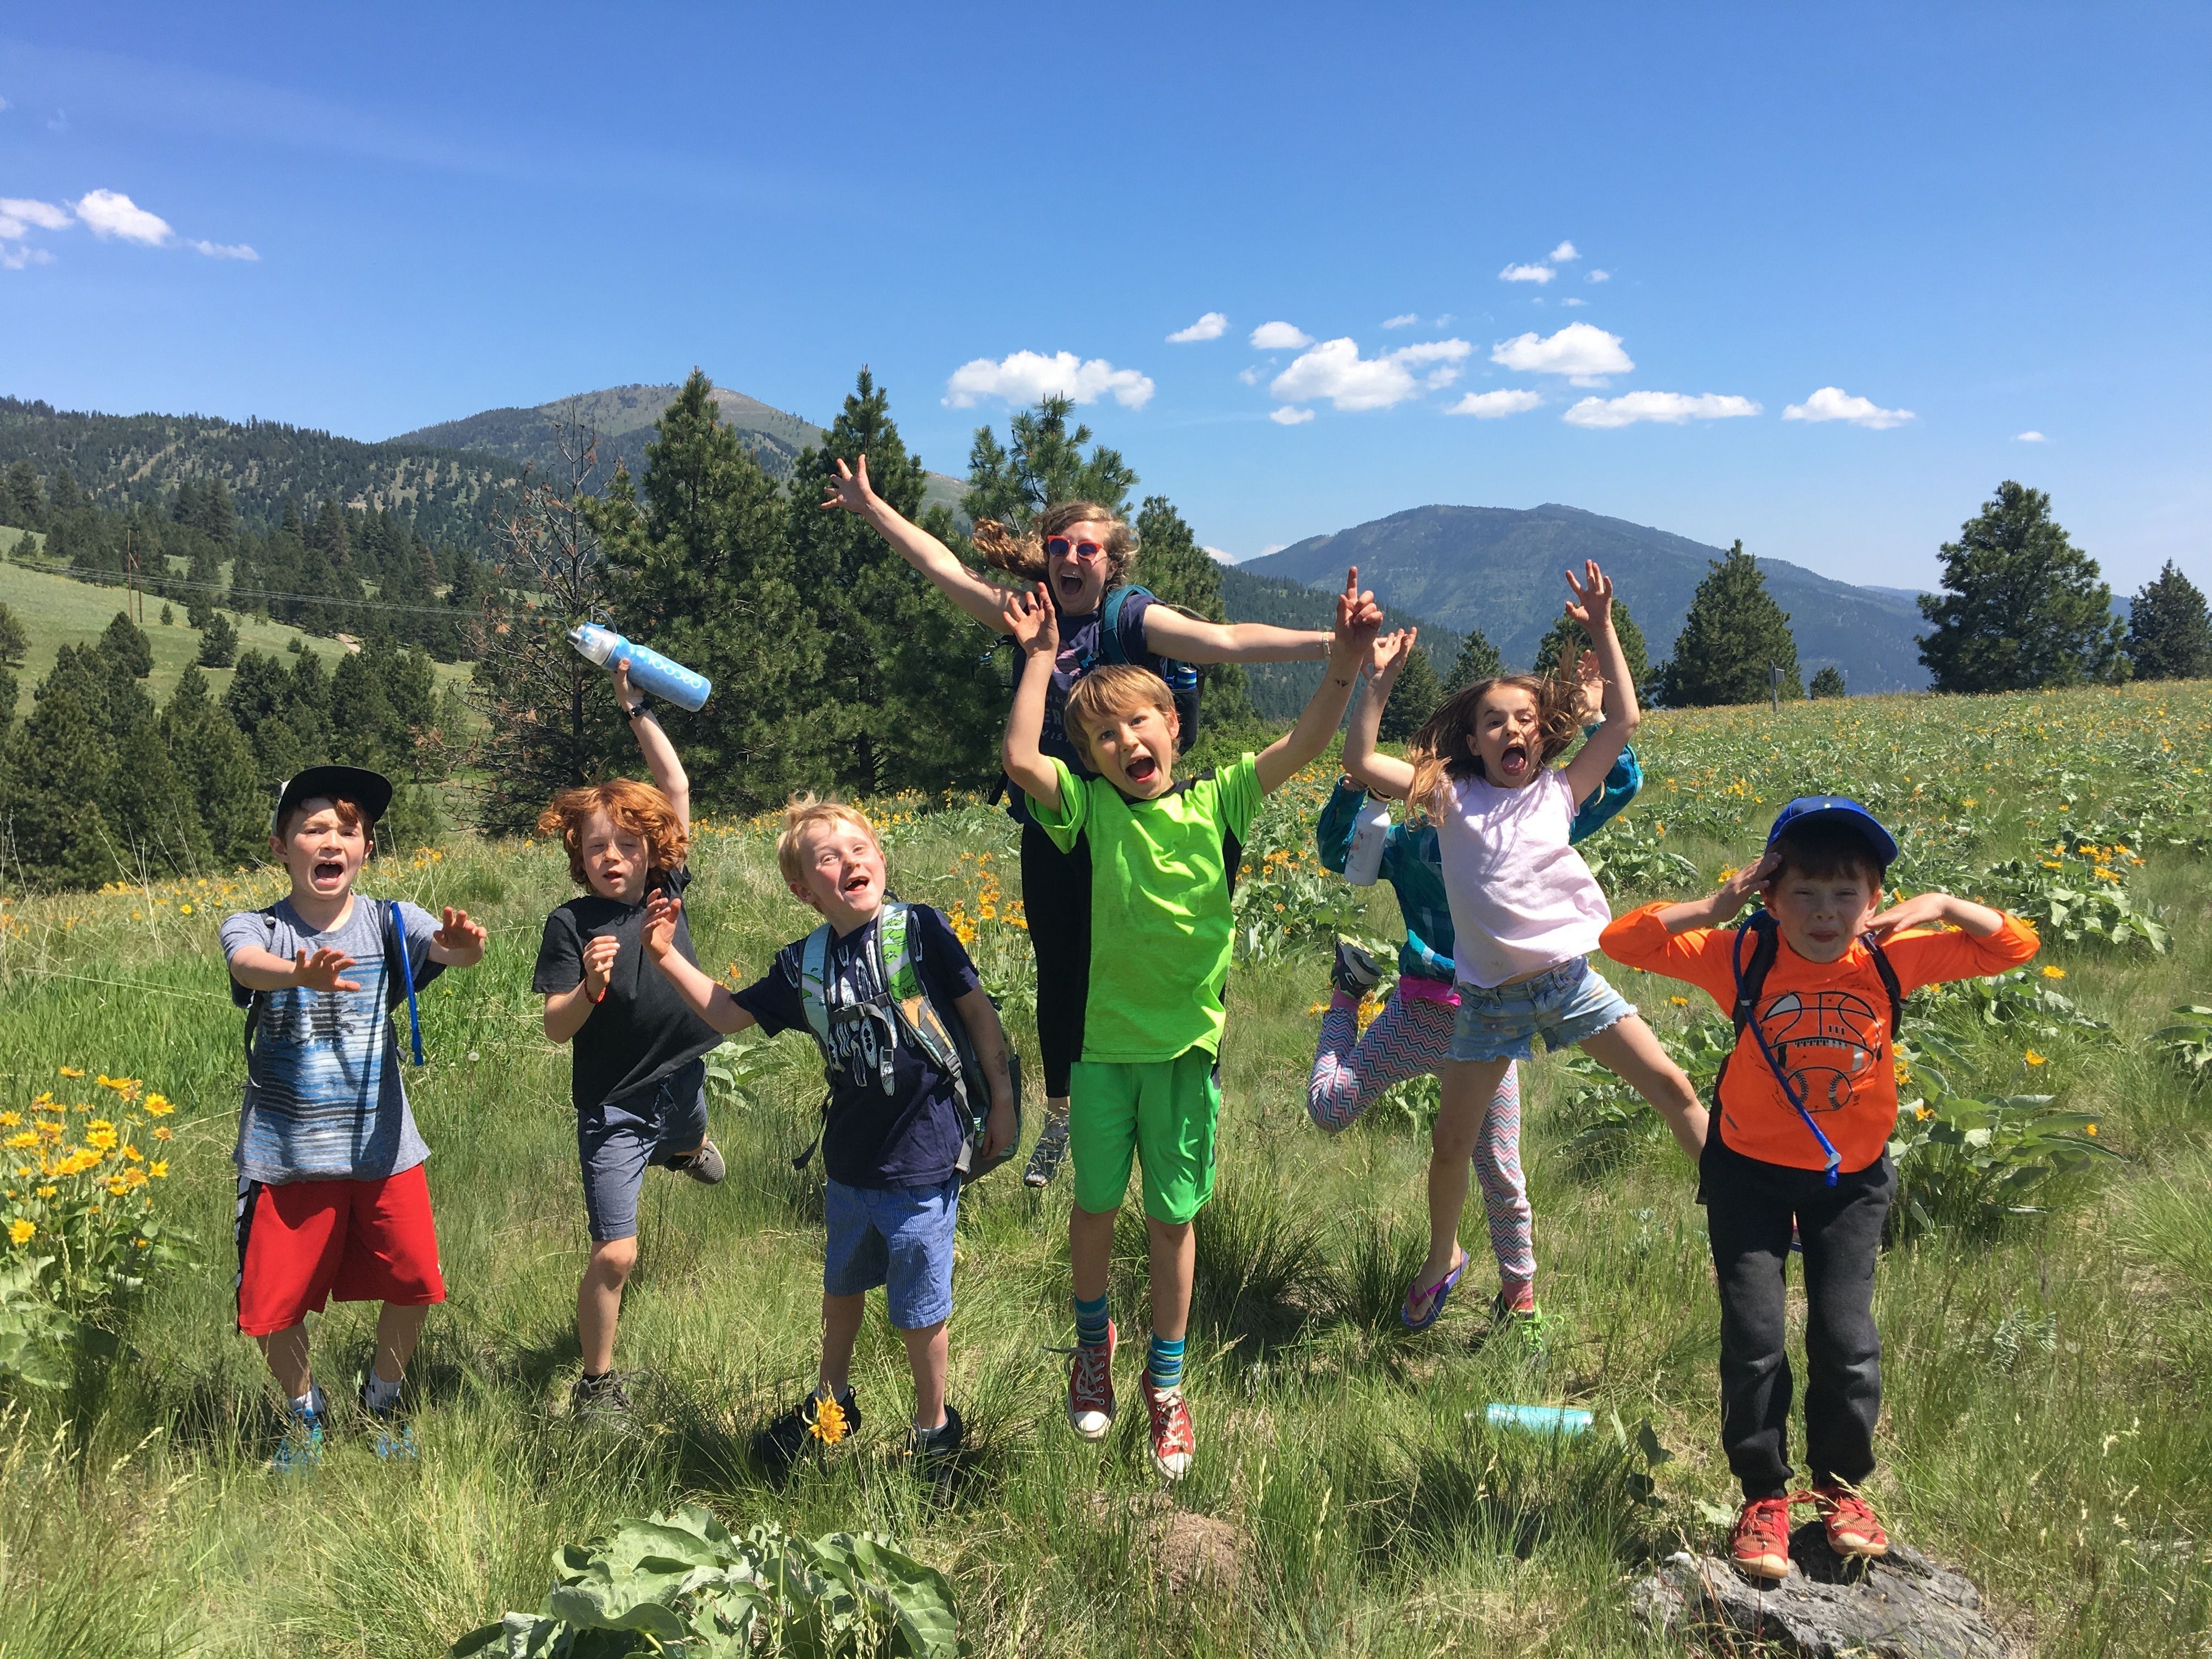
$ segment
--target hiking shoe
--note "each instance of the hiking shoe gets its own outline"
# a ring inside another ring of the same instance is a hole
[[[325,1433],[325,1413],[313,1411],[296,1412],[287,1408],[284,1431],[267,1466],[269,1473],[278,1476],[306,1474],[319,1464],[323,1453]]]
[[[1109,1320],[1106,1343],[1095,1346],[1077,1343],[1070,1367],[1066,1409],[1070,1425],[1083,1440],[1096,1442],[1105,1437],[1115,1418],[1116,1408],[1111,1377],[1111,1363],[1117,1343],[1117,1328]]]
[[[594,1418],[614,1423],[626,1423],[633,1418],[634,1407],[620,1372],[611,1370],[597,1376],[580,1376],[571,1389],[572,1414],[579,1418]]]
[[[699,1183],[710,1186],[722,1182],[726,1172],[726,1163],[719,1149],[710,1138],[703,1140],[700,1147],[692,1154],[671,1163],[667,1167],[684,1174]]]
[[[380,1459],[406,1461],[415,1459],[418,1454],[410,1425],[402,1415],[398,1399],[380,1410],[369,1403],[368,1378],[365,1373],[358,1388],[356,1403],[374,1435],[371,1446]]]
[[[1490,1317],[1493,1330],[1510,1329],[1526,1356],[1531,1358],[1541,1358],[1547,1352],[1546,1322],[1540,1307],[1533,1302],[1524,1309],[1511,1304],[1502,1290],[1493,1299]]]
[[[1837,1483],[1814,1485],[1810,1496],[1823,1523],[1829,1545],[1837,1555],[1849,1559],[1873,1559],[1887,1555],[1889,1546],[1885,1532],[1870,1506],[1852,1489]]]
[[[817,1388],[757,1433],[752,1443],[755,1455],[773,1481],[781,1482],[811,1449],[831,1447],[852,1437],[860,1428],[862,1419],[854,1391],[849,1389],[834,1399],[823,1397]],[[948,1407],[948,1425],[953,1421]]]
[[[1182,1392],[1179,1385],[1159,1390],[1146,1379],[1141,1386],[1150,1418],[1150,1441],[1152,1462],[1156,1471],[1167,1481],[1178,1481],[1186,1474],[1195,1452],[1194,1431]]]
[[[1786,1498],[1769,1498],[1747,1501],[1731,1532],[1729,1542],[1729,1555],[1740,1570],[1756,1578],[1777,1583],[1787,1577],[1790,1571],[1789,1540],[1790,1501]]]
[[[1067,1115],[1064,1110],[1055,1113],[1048,1112],[1033,1147],[1024,1171],[1024,1185],[1039,1189],[1051,1183],[1066,1152],[1069,1133]]]
[[[930,1432],[910,1428],[909,1448],[911,1466],[917,1479],[926,1483],[939,1503],[949,1500],[956,1457],[964,1439],[964,1425],[957,1410],[949,1402],[945,1406],[945,1422]]]
[[[1346,940],[1339,940],[1331,978],[1332,987],[1357,1000],[1364,1000],[1379,981],[1382,969],[1372,956],[1359,946]]]

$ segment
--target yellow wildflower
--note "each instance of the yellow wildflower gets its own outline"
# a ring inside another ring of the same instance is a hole
[[[1671,1005],[1679,1007],[1688,1007],[1689,1000],[1686,996],[1674,995],[1668,998]]]
[[[2042,976],[2047,979],[2060,980],[2066,977],[2066,970],[2059,967],[2046,964],[2041,970]]]
[[[40,1138],[34,1131],[24,1131],[9,1137],[5,1144],[11,1150],[27,1150],[36,1146]]]
[[[168,1169],[167,1159],[155,1161],[149,1165],[147,1173],[151,1176],[157,1179],[166,1177]]]
[[[834,1445],[847,1437],[848,1427],[846,1414],[838,1402],[833,1398],[817,1401],[814,1419],[810,1426],[810,1433],[825,1445]]]
[[[58,1068],[60,1076],[70,1079],[82,1079],[86,1074],[82,1068],[75,1068],[64,1066]]]
[[[0,1112],[0,1127],[14,1127],[19,1125],[21,1121],[20,1114],[13,1111]]]
[[[34,1224],[27,1218],[18,1218],[10,1224],[9,1235],[11,1243],[18,1247],[26,1244],[35,1236],[37,1229]]]
[[[157,1092],[148,1095],[143,1103],[143,1109],[149,1115],[161,1116],[168,1115],[174,1111],[175,1108],[166,1097]]]
[[[2095,1137],[2099,1132],[2099,1126],[2094,1122],[2085,1126],[2085,1133],[2092,1137]]]
[[[2030,1048],[2025,1051],[2024,1058],[2027,1064],[2032,1066],[2037,1066],[2045,1064],[2047,1058]]]
[[[51,1199],[56,1196],[58,1190],[55,1187],[49,1185],[37,1188],[34,1194],[40,1199]]]
[[[154,1138],[161,1141],[170,1140],[173,1133],[166,1126],[158,1126],[151,1131]]]
[[[102,1152],[113,1150],[118,1143],[118,1136],[112,1126],[105,1120],[95,1120],[87,1126],[86,1146]]]

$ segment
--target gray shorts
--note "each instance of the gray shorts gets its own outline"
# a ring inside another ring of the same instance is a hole
[[[1529,979],[1486,989],[1462,982],[1456,988],[1461,999],[1449,1055],[1454,1061],[1533,1060],[1533,1037],[1540,1033],[1551,1052],[1577,1044],[1638,1012],[1581,957],[1574,957]]]
[[[698,1148],[707,1134],[708,1117],[704,1090],[705,1062],[702,1058],[683,1066],[652,1087],[578,1112],[578,1143],[590,1236],[598,1243],[635,1237],[638,1194],[648,1165],[665,1165]]]

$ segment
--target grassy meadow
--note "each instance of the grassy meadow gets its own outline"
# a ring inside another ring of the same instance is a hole
[[[412,1376],[420,1461],[387,1464],[346,1434],[306,1479],[266,1474],[277,1403],[256,1349],[232,1330],[231,1164],[241,1061],[215,932],[222,915],[282,890],[268,872],[76,896],[12,897],[0,911],[0,1109],[88,1098],[95,1073],[139,1079],[177,1104],[159,1207],[198,1236],[201,1262],[161,1279],[131,1318],[126,1353],[98,1396],[27,1391],[0,1417],[0,1656],[436,1655],[464,1631],[541,1602],[556,1547],[684,1500],[807,1534],[873,1528],[950,1576],[976,1655],[1636,1654],[1662,1650],[1627,1612],[1627,1583],[1685,1540],[1717,1548],[1735,1493],[1717,1445],[1717,1304],[1691,1171],[1668,1143],[1559,1056],[1525,1067],[1526,1133],[1549,1358],[1485,1340],[1491,1267],[1478,1204],[1462,1230],[1475,1266],[1437,1328],[1407,1340],[1395,1309],[1422,1249],[1425,1137],[1418,1090],[1334,1139],[1308,1124],[1303,1091],[1343,884],[1315,872],[1310,827],[1330,776],[1317,769],[1275,799],[1246,861],[1247,958],[1231,978],[1218,1197],[1201,1218],[1189,1385],[1200,1451],[1190,1479],[1164,1494],[1145,1458],[1133,1343],[1119,1370],[1122,1417],[1102,1447],[1078,1443],[1061,1420],[1068,1180],[1034,1195],[1012,1166],[971,1189],[961,1210],[951,1390],[970,1432],[949,1507],[926,1502],[899,1456],[908,1400],[902,1348],[875,1305],[855,1364],[865,1431],[776,1492],[749,1466],[747,1435],[812,1380],[822,1243],[819,1166],[793,1173],[820,1092],[811,1048],[796,1036],[737,1053],[712,1104],[731,1176],[715,1190],[653,1172],[617,1363],[636,1371],[641,1430],[626,1434],[570,1421],[574,1285],[586,1253],[564,1053],[545,1042],[528,981],[543,915],[570,892],[563,860],[545,844],[453,842],[372,865],[363,890],[468,907],[493,930],[485,964],[442,977],[422,1006],[429,1065],[408,1082],[427,1139],[450,1302],[433,1312]],[[2015,1121],[1914,1165],[1925,1215],[1884,1255],[1877,1285],[1887,1383],[1875,1497],[1894,1535],[1971,1572],[2024,1654],[2212,1654],[2212,1097],[2151,1040],[2176,1005],[2212,1001],[2212,684],[1974,699],[1890,698],[1650,717],[1638,746],[1650,780],[1638,805],[1594,843],[1617,906],[1704,884],[1751,857],[1784,799],[1832,788],[1867,799],[1906,843],[1902,878],[2060,892],[2044,954],[2007,996],[1909,1007],[1907,1064],[1944,1080],[1937,1126],[1996,1096],[2047,1095],[2083,1119],[2049,1176],[2004,1194],[1974,1154],[2022,1146]],[[951,913],[1030,1048],[1012,830],[1002,814],[887,807],[894,886]],[[690,909],[708,971],[750,975],[811,919],[781,888],[763,824],[710,823],[701,833]],[[313,1328],[325,1386],[349,1398],[374,1310],[342,1305]],[[1714,1018],[1666,981],[1607,969],[1668,1039],[1692,1050]],[[1481,1407],[1496,1401],[1583,1405],[1598,1427],[1568,1443],[1486,1429]],[[1126,1212],[1112,1297],[1125,1334],[1144,1329],[1143,1243]],[[1376,889],[1354,929],[1393,939],[1389,890]]]

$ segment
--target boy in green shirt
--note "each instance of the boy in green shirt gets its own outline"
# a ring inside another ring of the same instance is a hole
[[[1180,1380],[1195,1260],[1191,1222],[1212,1190],[1218,1059],[1233,928],[1231,898],[1238,854],[1261,799],[1323,752],[1341,720],[1353,682],[1380,627],[1381,611],[1352,571],[1337,602],[1335,635],[1322,681],[1293,730],[1256,757],[1179,783],[1172,776],[1179,726],[1167,685],[1150,669],[1105,665],[1084,674],[1066,699],[1066,726],[1100,775],[1085,781],[1040,750],[1046,689],[1060,647],[1054,607],[1043,587],[1009,597],[1006,622],[1023,652],[1045,661],[1020,678],[1003,750],[1006,775],[1028,795],[1036,823],[1064,853],[1087,842],[1091,874],[1091,949],[1081,1042],[1072,1078],[1068,1139],[1075,1179],[1070,1236],[1077,1340],[1066,1403],[1070,1425],[1086,1440],[1103,1438],[1115,1413],[1110,1370],[1116,1334],[1105,1300],[1114,1228],[1133,1161],[1140,1166],[1149,1244],[1152,1334],[1143,1389],[1149,1412],[1152,1463],[1164,1479],[1180,1480],[1194,1455],[1194,1437]]]

